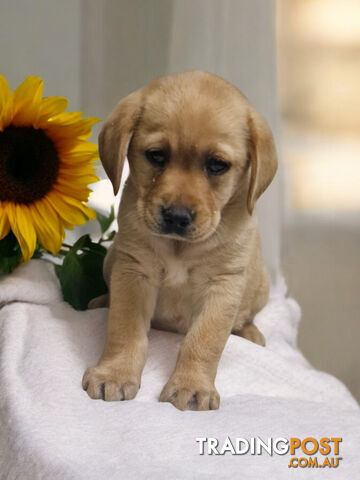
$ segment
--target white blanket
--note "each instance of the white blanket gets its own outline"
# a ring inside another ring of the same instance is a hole
[[[33,479],[177,479],[207,478],[280,479],[296,474],[297,478],[358,479],[359,410],[357,404],[343,384],[333,377],[312,368],[295,346],[300,310],[296,302],[285,297],[285,287],[280,283],[273,288],[268,305],[257,315],[256,323],[267,338],[267,347],[263,348],[236,336],[230,337],[220,363],[216,384],[221,397],[221,410],[206,412],[179,412],[171,405],[157,402],[158,396],[173,368],[181,335],[151,330],[149,357],[143,374],[141,390],[135,400],[126,402],[107,402],[91,400],[81,388],[81,379],[85,368],[96,363],[103,347],[107,309],[77,312],[63,301],[52,266],[43,261],[35,260],[17,269],[12,275],[0,279],[0,480]],[[233,440],[239,437],[247,439],[254,437],[269,438],[343,437],[340,447],[341,464],[337,469],[288,468],[290,455],[245,455],[200,455],[197,437],[216,437],[222,445],[228,435]]]

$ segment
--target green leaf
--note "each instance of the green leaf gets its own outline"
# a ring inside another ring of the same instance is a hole
[[[89,235],[85,235],[80,238],[77,241],[65,256],[62,266],[57,266],[55,270],[61,285],[64,300],[71,304],[76,310],[85,310],[90,300],[107,292],[107,287],[103,278],[103,263],[107,251],[105,247],[91,241]]]
[[[102,234],[103,233],[105,233],[111,225],[115,218],[114,208],[112,205],[109,216],[106,216],[97,211],[96,210],[97,220],[100,225]]]
[[[107,241],[112,241],[115,236],[117,232],[115,231],[111,231],[108,235],[106,239],[104,240]]]
[[[5,238],[0,241],[0,274],[6,274],[12,272],[19,264],[21,260],[22,256],[21,250],[18,242],[14,234],[10,230],[10,232]]]
[[[90,237],[89,234],[85,234],[78,239],[71,248],[70,251],[75,252],[78,250],[80,250],[85,247],[91,245],[92,242]]]

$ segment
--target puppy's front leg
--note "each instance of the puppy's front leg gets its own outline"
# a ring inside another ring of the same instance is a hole
[[[160,396],[160,401],[170,402],[180,410],[190,409],[201,410],[218,409],[220,398],[214,384],[219,360],[231,331],[240,299],[238,290],[234,291],[234,282],[226,281],[216,282],[206,297],[204,307],[200,315],[194,322],[186,336],[180,349],[175,369]]]
[[[105,349],[97,365],[86,370],[82,383],[83,387],[92,399],[103,399],[108,401],[133,399],[136,395],[140,386],[141,374],[146,361],[148,342],[147,335],[155,306],[157,288],[149,276],[138,270],[138,265],[131,266],[115,265],[110,280],[110,306],[107,327],[107,335]]]

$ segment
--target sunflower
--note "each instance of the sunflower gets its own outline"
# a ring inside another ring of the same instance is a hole
[[[7,236],[11,230],[18,240],[24,261],[31,259],[38,241],[50,253],[57,253],[60,249],[65,235],[64,228],[70,229],[75,225],[80,225],[95,217],[95,212],[85,204],[91,191],[87,186],[99,179],[94,173],[93,161],[97,159],[97,146],[85,140],[91,135],[91,127],[100,120],[93,118],[82,118],[82,112],[69,113],[65,111],[68,101],[61,97],[42,97],[43,81],[38,77],[30,76],[12,93],[4,77],[0,75],[0,240]]]

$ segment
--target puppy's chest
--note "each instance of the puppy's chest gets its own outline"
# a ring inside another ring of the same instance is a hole
[[[162,276],[161,280],[153,323],[157,327],[184,333],[188,330],[194,315],[201,307],[202,301],[198,291],[198,286],[196,270],[191,263],[175,257],[167,257],[163,262]]]
[[[163,262],[162,274],[161,283],[163,287],[176,287],[183,286],[189,279],[190,275],[190,271],[188,262],[176,257],[172,257],[168,256]]]

